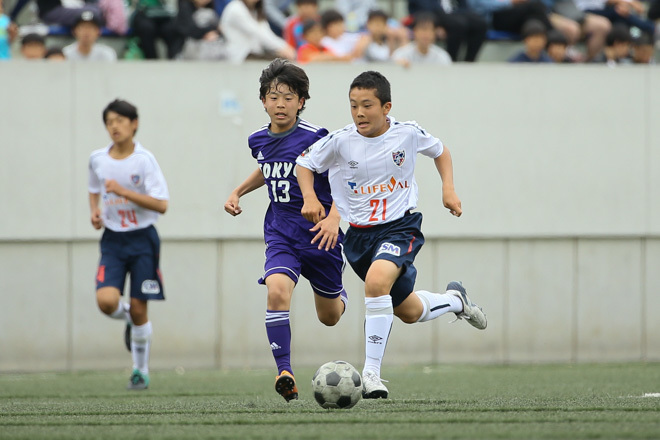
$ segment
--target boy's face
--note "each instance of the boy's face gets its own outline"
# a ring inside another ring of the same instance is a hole
[[[271,131],[278,133],[284,132],[292,128],[295,123],[298,112],[304,104],[304,99],[300,99],[298,95],[290,89],[288,85],[282,84],[274,83],[262,101],[263,105],[271,120]]]
[[[77,41],[81,44],[90,46],[94,44],[100,35],[100,30],[98,26],[94,23],[88,22],[80,22],[73,30],[73,34]]]
[[[307,4],[302,4],[297,7],[297,12],[302,21],[316,19],[318,16],[318,5],[306,3]]]
[[[308,42],[318,47],[322,46],[321,45],[321,41],[323,37],[323,33],[322,29],[320,25],[315,25],[303,34],[303,39]]]
[[[646,64],[650,63],[653,58],[654,52],[654,45],[640,45],[638,46],[633,46],[633,59],[635,63]]]
[[[326,30],[327,35],[332,38],[335,39],[339,38],[345,31],[345,26],[344,21],[334,21],[336,22],[329,23]]]
[[[378,38],[379,38],[385,35],[387,30],[387,24],[386,19],[379,17],[367,21],[366,26],[370,34]]]
[[[138,127],[138,120],[132,120],[113,111],[109,111],[106,116],[105,124],[108,132],[111,138],[115,144],[128,141],[132,139]]]
[[[435,27],[433,23],[429,21],[417,24],[413,30],[414,39],[418,46],[426,48],[430,46],[435,43],[436,37]]]
[[[535,53],[539,53],[543,50],[547,43],[547,37],[543,34],[536,34],[528,36],[524,39],[524,43],[526,47],[528,52]]]
[[[25,44],[21,48],[21,53],[24,59],[43,59],[45,55],[46,51],[46,47],[42,44],[37,42],[33,42]]]
[[[557,63],[562,63],[566,56],[566,51],[567,47],[564,44],[550,43],[547,48],[548,55]]]
[[[369,137],[376,137],[381,135],[386,132],[389,127],[387,116],[391,108],[391,102],[382,104],[375,94],[375,89],[370,89],[352,88],[349,93],[349,98],[352,117],[358,131],[362,136]]]
[[[615,42],[613,46],[613,51],[616,59],[626,58],[629,54],[630,50],[630,46],[631,46],[629,42],[619,41],[620,42]]]

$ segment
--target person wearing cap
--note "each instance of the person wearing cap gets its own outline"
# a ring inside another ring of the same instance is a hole
[[[100,16],[92,11],[83,11],[73,27],[72,32],[75,38],[75,42],[63,48],[63,52],[67,60],[80,61],[116,61],[117,55],[113,48],[96,42],[101,34],[101,28],[102,22]]]
[[[522,35],[525,49],[516,55],[509,59],[509,62],[516,63],[552,63],[553,61],[545,51],[547,40],[547,28],[541,21],[535,20],[528,20],[524,25],[522,29]]]

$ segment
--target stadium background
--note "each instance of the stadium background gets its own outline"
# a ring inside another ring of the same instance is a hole
[[[450,279],[461,279],[489,316],[489,330],[480,333],[461,322],[449,325],[447,316],[426,325],[406,326],[397,321],[385,360],[389,364],[468,362],[484,363],[660,360],[660,202],[660,71],[649,66],[612,69],[601,66],[515,66],[486,63],[443,68],[416,66],[408,70],[388,65],[308,65],[312,97],[303,117],[332,130],[350,123],[347,95],[351,79],[365,68],[383,71],[393,85],[393,116],[399,120],[415,120],[452,148],[456,186],[466,214],[458,220],[446,213],[440,201],[440,182],[431,162],[420,155],[417,175],[427,243],[418,258],[418,288],[441,291]],[[264,263],[261,224],[267,198],[263,190],[242,198],[243,214],[234,219],[221,210],[228,193],[256,167],[246,147],[246,135],[267,121],[258,99],[258,75],[265,64],[186,63],[44,64],[14,63],[1,66],[6,86],[0,114],[2,141],[0,215],[0,371],[72,370],[118,368],[127,365],[121,325],[99,314],[93,296],[99,233],[90,227],[86,185],[88,153],[109,141],[101,120],[101,108],[118,96],[137,104],[141,123],[137,138],[157,156],[171,190],[170,210],[159,222],[167,302],[152,304],[150,311],[155,330],[151,368],[195,367],[256,368],[273,364],[264,331],[265,288],[256,284]],[[292,312],[294,363],[313,366],[338,357],[362,365],[363,294],[361,284],[348,267],[345,278],[351,300],[347,314],[335,328],[324,328],[316,319],[308,283],[302,282],[295,292]]]

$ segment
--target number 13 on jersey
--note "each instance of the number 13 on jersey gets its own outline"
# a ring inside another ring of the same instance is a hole
[[[385,221],[386,217],[387,199],[370,199],[370,205],[372,209],[372,213],[368,221],[374,222],[381,221]]]

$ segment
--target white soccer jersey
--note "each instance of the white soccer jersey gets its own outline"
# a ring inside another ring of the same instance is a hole
[[[121,186],[135,192],[148,195],[159,200],[169,200],[169,194],[167,184],[160,168],[153,154],[140,145],[139,142],[135,142],[135,148],[133,154],[121,160],[114,159],[108,154],[112,144],[102,149],[96,150],[90,154],[88,188],[90,193],[101,194],[102,210],[102,218],[105,227],[114,231],[122,232],[145,228],[155,223],[160,215],[158,212],[143,208],[125,198],[113,193],[108,194],[105,190],[105,181],[113,179]]]
[[[315,143],[297,159],[297,164],[319,173],[329,170],[329,178],[335,203],[342,217],[353,225],[370,226],[392,221],[403,217],[406,211],[416,207],[418,198],[418,190],[414,175],[417,152],[435,159],[443,153],[443,145],[441,141],[429,134],[415,122],[397,122],[389,116],[390,127],[383,135],[373,138],[366,137],[359,134],[354,123],[334,132]]]

